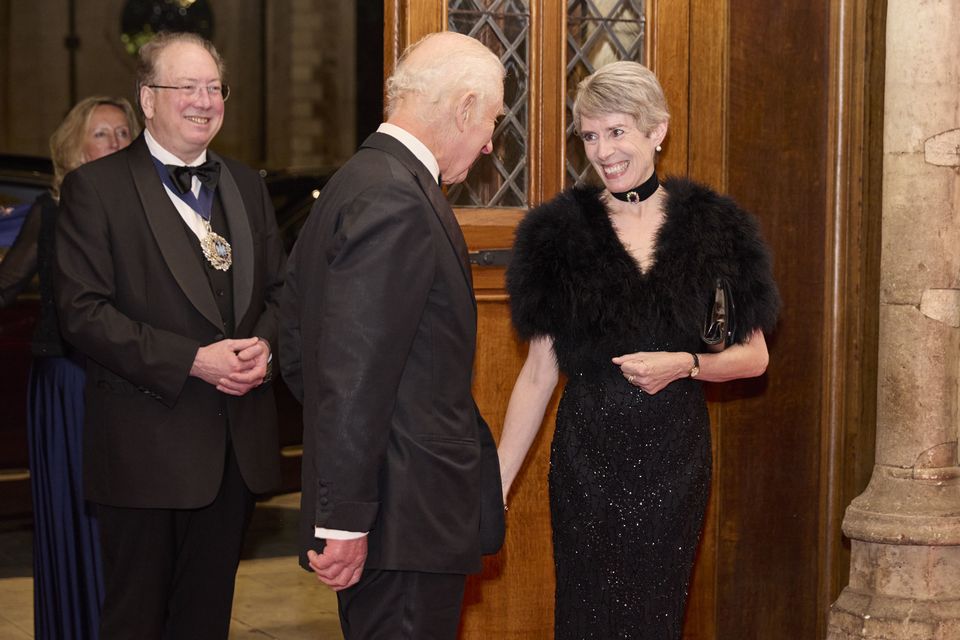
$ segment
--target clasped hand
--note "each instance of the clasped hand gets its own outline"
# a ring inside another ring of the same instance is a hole
[[[677,379],[688,376],[691,367],[689,354],[680,352],[637,352],[616,357],[612,359],[613,363],[619,366],[623,375],[630,384],[638,387],[648,394],[655,394]]]
[[[262,383],[267,371],[267,365],[270,353],[269,343],[256,337],[242,339],[227,339],[199,348],[190,372],[191,376],[197,377],[214,386],[220,391],[230,395],[241,396]]]
[[[319,554],[312,550],[307,551],[309,564],[319,580],[330,587],[335,591],[343,590],[359,582],[367,555],[367,536],[346,540],[327,539],[323,553]]]

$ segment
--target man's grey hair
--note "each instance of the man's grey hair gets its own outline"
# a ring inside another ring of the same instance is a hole
[[[170,45],[181,42],[194,44],[205,49],[211,56],[216,64],[221,82],[226,82],[226,65],[213,43],[199,35],[191,32],[160,32],[140,48],[138,55],[138,62],[136,71],[137,79],[137,93],[142,86],[157,83],[157,61],[162,51]]]
[[[386,82],[386,96],[388,116],[393,114],[400,104],[407,96],[417,95],[426,109],[418,115],[432,122],[440,113],[445,101],[471,91],[475,93],[480,104],[485,104],[493,96],[499,95],[506,72],[498,57],[478,40],[455,32],[442,32],[428,35],[408,48],[399,59],[396,69]],[[442,37],[449,42],[444,45],[444,54],[427,61],[411,55],[425,43],[437,37]]]

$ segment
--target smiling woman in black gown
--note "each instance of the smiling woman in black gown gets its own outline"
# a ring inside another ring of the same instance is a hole
[[[701,381],[719,382],[763,374],[769,360],[763,332],[775,324],[779,303],[768,254],[754,219],[728,199],[686,179],[657,180],[654,161],[668,130],[669,115],[662,89],[653,74],[639,63],[621,62],[603,67],[580,84],[574,110],[575,123],[590,161],[606,188],[576,186],[529,213],[517,229],[514,257],[506,275],[513,322],[521,338],[530,341],[529,353],[511,396],[499,450],[505,499],[542,420],[561,371],[568,377],[559,408],[551,454],[549,484],[557,583],[555,625],[556,639],[680,639],[690,577],[708,497],[711,466],[709,419]],[[700,334],[718,276],[728,280],[739,317],[732,345],[718,353],[705,353]]]

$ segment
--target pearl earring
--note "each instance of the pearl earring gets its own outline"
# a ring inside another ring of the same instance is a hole
[[[658,153],[662,151],[662,146],[658,144],[655,149]]]

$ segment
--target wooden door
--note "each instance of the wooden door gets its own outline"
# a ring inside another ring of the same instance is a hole
[[[403,48],[430,32],[447,29],[476,36],[500,56],[508,70],[505,93],[506,113],[494,136],[494,154],[480,159],[465,184],[447,189],[474,260],[473,272],[479,317],[479,329],[474,394],[497,439],[513,383],[523,363],[527,346],[518,342],[511,328],[504,284],[504,267],[493,252],[511,248],[514,228],[527,209],[551,197],[589,171],[580,142],[572,134],[568,108],[578,81],[598,67],[618,59],[633,59],[651,65],[662,80],[672,111],[672,125],[660,166],[661,173],[688,173],[688,65],[689,0],[583,1],[524,0],[449,1],[387,1],[385,68],[388,75]],[[549,406],[545,422],[510,496],[507,540],[501,553],[485,560],[483,574],[469,579],[461,632],[461,638],[552,638],[554,582],[546,478],[558,392]]]

